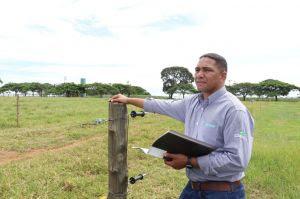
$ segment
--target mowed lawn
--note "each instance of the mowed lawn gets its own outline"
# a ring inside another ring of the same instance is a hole
[[[0,97],[0,198],[100,198],[106,195],[108,190],[107,141],[107,124],[93,125],[82,128],[80,124],[93,122],[98,118],[108,118],[108,104],[107,99],[91,98],[54,98],[20,97],[20,127],[16,128],[16,97]],[[256,121],[254,148],[252,158],[243,181],[246,187],[248,198],[300,198],[300,102],[246,102],[246,105],[252,113]],[[146,156],[130,147],[134,146],[147,147],[160,135],[170,129],[183,132],[183,124],[167,117],[156,114],[148,114],[143,118],[129,119],[128,151],[128,177],[142,173],[146,173],[145,179],[133,185],[128,184],[128,198],[143,199],[165,199],[178,198],[179,194],[187,181],[184,170],[176,171],[164,165],[162,160]],[[128,105],[128,114],[132,110],[140,110]]]

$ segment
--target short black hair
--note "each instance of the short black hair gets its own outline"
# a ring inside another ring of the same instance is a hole
[[[222,56],[215,53],[207,53],[203,55],[200,58],[200,59],[205,57],[215,60],[217,66],[222,70],[223,70],[227,72],[227,63],[226,59]]]

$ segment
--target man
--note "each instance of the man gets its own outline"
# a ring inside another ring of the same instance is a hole
[[[158,113],[167,115],[185,123],[185,134],[189,136],[212,145],[217,149],[208,155],[197,157],[190,157],[180,154],[173,154],[167,153],[164,155],[172,160],[168,161],[165,160],[165,164],[177,169],[181,169],[186,167],[186,173],[189,180],[186,186],[180,195],[180,199],[217,198],[245,198],[245,193],[243,185],[240,180],[244,177],[244,172],[249,162],[252,150],[254,122],[250,114],[247,109],[235,96],[228,92],[224,86],[227,74],[227,61],[221,56],[214,53],[209,53],[201,56],[195,70],[195,81],[197,88],[200,93],[188,97],[182,100],[172,102],[168,101],[150,99],[128,98],[120,94],[112,97],[110,102],[115,102],[128,103],[145,109],[145,111]]]

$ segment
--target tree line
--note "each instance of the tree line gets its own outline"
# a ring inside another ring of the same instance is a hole
[[[146,90],[141,87],[118,83],[114,84],[107,84],[99,83],[85,84],[65,83],[54,85],[47,83],[42,84],[42,83],[33,82],[31,83],[8,83],[0,87],[0,93],[11,91],[15,92],[15,94],[21,93],[25,96],[30,92],[33,94],[37,93],[40,96],[47,96],[51,95],[58,96],[74,97],[86,95],[91,96],[113,95],[119,93],[129,96],[134,95],[151,95]],[[226,85],[227,90],[235,95],[240,96],[245,100],[247,96],[256,96],[259,98],[273,98],[277,101],[279,96],[287,96],[291,90],[296,90],[300,91],[300,87],[274,79],[269,79],[256,83],[251,83],[247,82],[232,84],[234,85]],[[167,94],[170,99],[172,99],[174,94],[180,94],[184,97],[187,94],[191,94],[199,92],[193,87],[194,78],[192,73],[187,68],[178,66],[164,68],[161,72],[161,78],[163,82],[163,92]],[[1,78],[0,83],[2,83]]]
[[[296,90],[300,91],[300,87],[287,83],[277,80],[272,79],[268,79],[257,83],[251,83],[247,82],[234,84],[232,85],[226,86],[227,90],[234,94],[235,95],[242,96],[244,101],[245,101],[247,96],[251,96],[255,95],[259,98],[273,98],[277,101],[279,96],[287,96],[292,90]]]
[[[87,95],[90,96],[98,96],[102,97],[104,95],[112,95],[120,93],[125,94],[129,96],[134,95],[149,95],[151,94],[141,87],[137,86],[133,86],[128,84],[123,84],[119,83],[111,84],[98,83],[86,84],[64,83],[60,84],[55,84],[32,82],[27,82],[23,83],[7,83],[0,87],[0,93],[4,94],[6,92],[14,92],[14,94],[21,94],[27,96],[30,92],[33,96],[36,94],[41,97],[46,96],[56,96],[75,97]]]
[[[235,95],[244,97],[243,98],[245,101],[247,96],[256,96],[259,98],[267,98],[272,97],[277,101],[279,96],[287,96],[291,90],[296,90],[300,91],[300,87],[287,83],[277,80],[272,79],[268,79],[257,83],[251,83],[247,82],[230,85],[226,85],[227,90]],[[197,93],[198,91],[194,88],[192,84],[194,80],[194,78],[187,68],[178,66],[171,66],[173,67],[164,68],[161,72],[161,78],[163,82],[163,91],[170,96],[168,97],[173,99],[173,95],[176,93],[184,95],[191,93]]]

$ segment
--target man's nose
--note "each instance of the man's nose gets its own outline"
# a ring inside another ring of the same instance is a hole
[[[204,77],[204,74],[201,70],[195,73],[195,77],[199,78]]]

